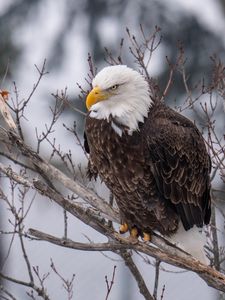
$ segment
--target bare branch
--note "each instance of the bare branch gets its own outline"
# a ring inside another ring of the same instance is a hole
[[[31,282],[27,282],[16,279],[9,276],[4,275],[1,271],[0,274],[0,278],[2,278],[8,281],[24,286],[29,287],[36,291],[38,295],[39,296],[43,298],[45,300],[50,300],[49,296],[47,295],[45,290],[41,289],[33,283]]]
[[[107,292],[105,300],[106,300],[108,299],[114,283],[115,276],[116,266],[114,266],[113,271],[112,278],[109,284],[107,275],[105,276],[105,280],[107,288]]]
[[[189,270],[195,272],[210,286],[222,291],[225,291],[225,276],[212,268],[205,265],[193,258],[189,255],[184,256],[176,255],[167,251],[163,251],[160,249],[139,241],[135,244],[131,243],[130,241],[125,238],[122,238],[118,233],[114,233],[106,227],[104,229],[106,235],[121,244],[111,242],[98,245],[94,245],[89,247],[89,251],[107,251],[121,249],[125,248],[130,249],[147,254],[157,259],[175,266]],[[84,244],[80,245],[69,240],[69,242],[63,239],[59,240],[54,238],[50,236],[51,242],[57,243],[64,247],[68,247],[73,246],[70,248],[83,247],[83,250],[88,250],[88,245]],[[32,229],[29,234],[34,233],[34,237],[38,237],[39,232],[35,231]],[[41,233],[42,238],[46,236]],[[48,241],[49,236],[45,239]]]
[[[62,282],[63,283],[63,287],[67,293],[67,298],[68,300],[72,300],[73,298],[73,287],[75,276],[75,274],[73,274],[71,279],[69,280],[64,278],[59,272],[56,268],[55,263],[54,265],[52,258],[51,260],[51,267],[54,272],[59,278]]]
[[[34,165],[42,174],[46,174],[49,178],[53,180],[57,180],[63,184],[66,187],[76,194],[81,197],[95,208],[100,210],[105,216],[113,221],[117,220],[117,213],[114,208],[112,208],[109,204],[105,202],[105,200],[99,197],[93,192],[89,190],[84,186],[76,181],[73,180],[68,177],[62,172],[45,161],[36,153],[27,146],[19,136],[12,132],[8,133],[0,128],[0,140],[4,141],[8,141],[11,145],[11,146],[16,145],[19,150],[29,159],[30,163]],[[11,172],[13,175],[13,171],[8,169],[1,165],[3,171],[6,175]],[[30,185],[32,183],[25,183]]]
[[[125,250],[121,250],[120,252],[121,258],[122,256],[125,262],[125,263],[130,270],[136,281],[138,285],[140,293],[143,295],[146,300],[155,300],[150,293],[139,270],[138,269],[133,260],[130,252]]]
[[[16,300],[16,298],[5,288],[1,285],[0,286],[0,291],[4,292],[9,298],[5,298],[2,294],[1,298],[2,296],[2,299],[7,299],[5,300],[9,299]]]
[[[155,265],[155,278],[154,289],[153,296],[156,300],[157,299],[157,295],[158,287],[159,280],[160,264],[160,260],[157,260],[156,258]]]
[[[165,285],[163,285],[163,288],[161,293],[160,300],[163,300],[165,289]]]

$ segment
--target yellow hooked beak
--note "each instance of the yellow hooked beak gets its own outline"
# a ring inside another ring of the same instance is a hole
[[[97,86],[93,88],[88,95],[86,99],[86,106],[89,111],[91,107],[91,106],[95,104],[100,101],[108,99],[109,95],[104,91],[103,91]]]

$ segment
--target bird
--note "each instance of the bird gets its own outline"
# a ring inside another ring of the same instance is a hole
[[[87,175],[91,181],[99,176],[114,196],[119,210],[121,221],[120,233],[128,231],[133,238],[141,237],[146,241],[150,241],[152,234],[156,232],[169,239],[174,237],[174,241],[182,240],[181,246],[190,253],[195,251],[196,246],[197,232],[205,225],[209,224],[211,213],[210,182],[211,163],[202,134],[193,122],[168,106],[163,101],[155,100],[150,92],[148,81],[141,73],[125,65],[111,65],[103,68],[92,80],[92,89],[86,97],[87,116],[85,121],[84,140],[84,147],[89,156]],[[191,240],[194,245],[189,248],[182,245],[186,238]]]

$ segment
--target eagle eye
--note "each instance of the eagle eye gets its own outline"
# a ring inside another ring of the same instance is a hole
[[[110,90],[112,90],[113,91],[117,89],[119,85],[117,84],[116,84],[112,86],[111,85]]]

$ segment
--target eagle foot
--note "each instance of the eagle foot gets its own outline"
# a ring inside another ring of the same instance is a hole
[[[151,235],[149,233],[143,232],[140,233],[140,232],[137,227],[134,226],[130,231],[130,236],[126,239],[133,243],[136,243],[138,241],[138,237],[141,236],[142,240],[147,243],[151,241]],[[129,228],[127,223],[124,223],[120,225],[119,232],[121,234],[123,234],[129,231]]]
[[[123,225],[122,223],[119,229],[119,233],[122,234],[124,234],[129,231],[131,232],[130,233],[130,235],[126,238],[129,242],[133,243],[137,243],[138,242],[138,238],[140,234],[139,233],[138,228],[134,226],[130,231],[128,226],[128,224],[127,223],[123,223]]]
[[[143,232],[143,234],[142,238],[144,242],[150,242],[151,240],[151,235],[149,233]]]
[[[130,243],[134,244],[138,243],[138,239],[139,235],[138,229],[135,227],[133,227],[130,231],[130,236],[127,238]]]
[[[124,234],[124,233],[128,232],[129,228],[128,229],[128,224],[126,223],[124,223],[120,225],[119,232],[120,234]]]

